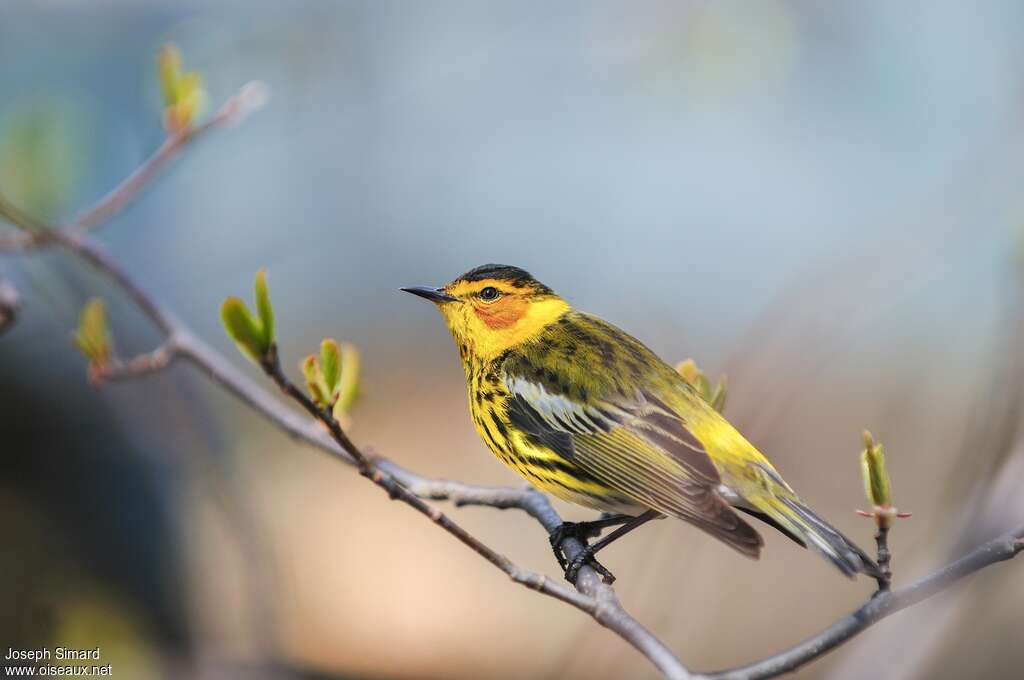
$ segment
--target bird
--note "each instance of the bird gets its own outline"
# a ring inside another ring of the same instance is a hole
[[[456,343],[465,372],[471,415],[479,436],[496,457],[542,492],[603,513],[600,520],[562,523],[548,538],[568,581],[574,581],[582,564],[589,563],[610,583],[615,577],[593,557],[599,550],[652,519],[671,517],[686,521],[749,558],[760,558],[763,536],[739,513],[754,517],[820,555],[848,577],[864,574],[879,579],[879,568],[865,552],[811,509],[793,490],[767,458],[715,409],[673,368],[633,336],[594,315],[579,311],[521,267],[488,263],[468,271],[442,287],[407,287],[399,289],[433,302],[440,311]],[[618,528],[568,559],[560,546],[566,537],[597,538],[602,530],[618,524]]]

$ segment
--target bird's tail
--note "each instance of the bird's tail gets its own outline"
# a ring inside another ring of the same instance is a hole
[[[864,551],[818,515],[794,495],[780,495],[759,499],[753,502],[762,518],[774,525],[800,544],[821,555],[835,566],[846,576],[852,578],[861,573],[877,578],[881,575],[878,566]]]

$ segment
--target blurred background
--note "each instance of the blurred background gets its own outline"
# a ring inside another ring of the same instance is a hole
[[[187,67],[203,72],[211,110],[250,79],[269,85],[270,105],[240,126],[200,140],[100,235],[114,255],[206,339],[255,376],[220,328],[217,310],[225,295],[248,295],[255,270],[268,267],[286,365],[290,369],[326,335],[356,343],[363,353],[363,396],[354,411],[353,438],[421,473],[485,484],[521,484],[483,448],[471,426],[456,352],[437,313],[397,287],[445,282],[473,266],[490,261],[522,265],[577,306],[617,322],[672,362],[692,356],[710,375],[729,374],[728,415],[820,512],[866,548],[873,548],[871,523],[853,515],[864,502],[857,457],[863,427],[886,445],[897,505],[915,513],[891,534],[896,581],[905,583],[1024,519],[1023,347],[1024,5],[1018,2],[515,2],[159,2],[6,0],[0,11],[0,188],[14,203],[54,221],[67,220],[132,172],[164,139],[154,57],[166,40],[180,45]],[[20,290],[24,305],[17,323],[0,337],[0,647],[99,646],[116,677],[651,678],[654,669],[625,643],[574,610],[525,590],[346,468],[286,437],[185,365],[132,382],[91,387],[69,335],[87,298],[105,297],[119,350],[126,356],[153,348],[161,338],[117,288],[63,252],[0,253],[0,276]],[[827,564],[768,529],[763,559],[750,562],[678,521],[652,524],[606,552],[623,603],[694,669],[712,670],[757,659],[812,635],[862,602],[874,583],[844,581]],[[1023,566],[1000,564],[926,604],[893,617],[797,675],[807,678],[904,678],[1011,677],[1024,663],[1019,637]],[[558,577],[543,530],[522,514],[467,507],[451,511],[458,521],[517,562]],[[586,519],[586,511],[557,505],[568,519]]]

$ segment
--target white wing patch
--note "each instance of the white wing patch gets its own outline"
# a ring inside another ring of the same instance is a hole
[[[520,378],[506,379],[506,386],[514,394],[524,398],[547,425],[557,430],[578,434],[595,434],[605,431],[619,424],[612,421],[595,408],[586,406],[562,395],[550,394],[543,385]]]

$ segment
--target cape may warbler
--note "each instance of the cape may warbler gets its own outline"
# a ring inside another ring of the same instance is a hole
[[[468,384],[470,410],[478,433],[496,456],[538,488],[570,502],[616,514],[595,522],[565,525],[552,535],[552,544],[570,579],[597,549],[649,519],[667,515],[687,521],[748,556],[758,558],[763,541],[759,533],[734,511],[739,510],[770,524],[800,544],[819,553],[849,577],[861,572],[877,576],[877,566],[863,551],[817,515],[794,492],[768,460],[690,386],[679,373],[632,336],[597,317],[576,310],[523,269],[491,263],[474,269],[441,288],[403,288],[435,303],[443,315],[459,349]],[[566,565],[557,547],[567,532],[581,537],[614,523],[624,525]]]

